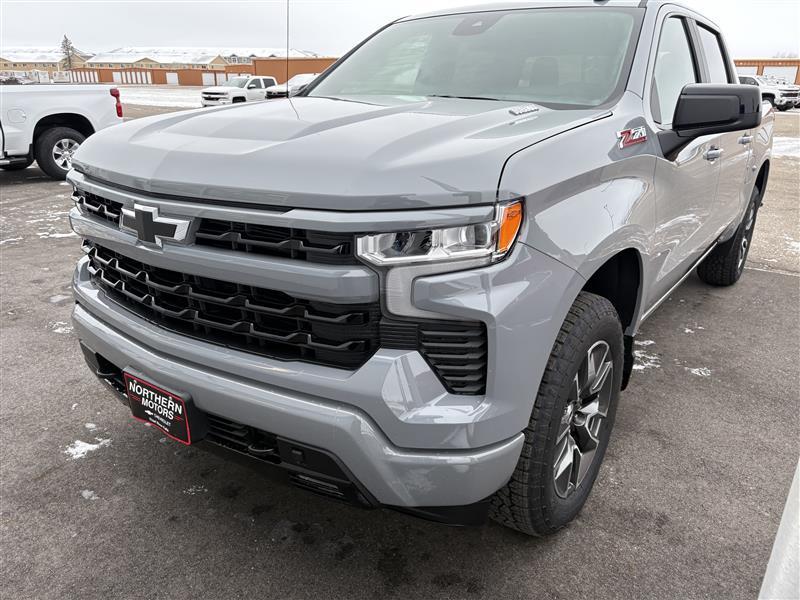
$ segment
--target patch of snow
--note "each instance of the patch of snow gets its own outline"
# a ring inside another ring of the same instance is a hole
[[[8,238],[4,240],[0,240],[0,245],[4,245],[8,243],[14,243],[23,240],[23,238],[21,237],[16,237],[14,238]]]
[[[93,452],[101,448],[111,444],[111,439],[94,438],[97,443],[89,443],[77,440],[68,446],[63,452],[68,455],[70,459],[74,460],[85,457],[89,452]]]
[[[85,489],[81,491],[81,495],[84,499],[92,501],[95,500],[99,499],[99,498],[93,490],[92,490]]]
[[[694,332],[694,330],[690,328],[684,328],[684,333],[689,334],[693,334]]]
[[[790,252],[797,254],[800,254],[800,241],[795,240],[787,234],[783,234],[782,236],[786,243]]]
[[[87,423],[84,425],[87,430],[92,431],[96,430],[97,429],[97,425],[93,423]]]
[[[694,368],[684,367],[684,369],[695,376],[708,377],[711,375],[711,371],[709,368],[705,367]]]
[[[74,410],[76,407],[77,409],[78,403],[73,403],[70,409],[70,410]]]
[[[634,349],[634,362],[633,369],[639,371],[652,368],[660,368],[661,364],[661,358],[657,355],[648,353],[644,350],[638,350]],[[647,347],[656,343],[651,340],[634,341],[634,346]]]
[[[50,297],[49,300],[50,303],[59,303],[63,301],[71,299],[72,297],[68,295],[58,294],[60,295],[55,295]]]
[[[60,238],[77,237],[77,233],[71,232],[61,233],[49,231],[44,232],[40,231],[37,234],[40,239],[55,238]]]
[[[773,155],[779,157],[800,158],[800,138],[777,136],[773,138]]]
[[[61,321],[55,321],[57,322],[52,322],[48,325],[51,330],[55,333],[60,334],[68,334],[72,333],[73,327],[69,323]]]
[[[183,493],[187,495],[195,495],[199,493],[205,493],[209,491],[205,486],[201,485],[193,485],[188,488],[183,490]]]

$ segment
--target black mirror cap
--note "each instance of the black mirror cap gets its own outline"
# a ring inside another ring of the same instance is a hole
[[[738,84],[689,84],[683,88],[676,107],[671,131],[664,131],[659,134],[663,153],[669,158],[675,155],[692,140],[702,136],[748,130],[759,126],[762,120],[761,91],[757,86]]]

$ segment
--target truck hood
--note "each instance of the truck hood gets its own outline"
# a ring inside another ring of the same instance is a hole
[[[503,165],[509,156],[518,150],[610,114],[607,110],[555,110],[523,104],[533,111],[520,114],[520,103],[462,99],[380,98],[380,103],[309,97],[189,111],[136,120],[96,133],[82,144],[72,164],[87,176],[151,193],[273,206],[344,210],[375,210],[456,206],[494,202],[498,198],[514,196],[514,190],[497,190]]]
[[[227,93],[233,90],[239,89],[241,88],[236,88],[221,86],[210,86],[212,87],[202,88],[201,93],[205,92],[222,93]]]

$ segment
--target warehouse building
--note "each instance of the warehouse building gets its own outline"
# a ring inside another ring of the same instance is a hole
[[[765,58],[763,59],[738,59],[734,61],[739,75],[746,76],[757,76],[755,75],[785,79],[787,82],[800,85],[800,58]]]
[[[79,81],[94,80],[105,83],[204,86],[216,85],[235,75],[246,74],[275,74],[277,81],[285,81],[286,69],[286,50],[273,48],[245,48],[217,47],[213,48],[175,47],[127,47],[99,53],[88,59],[73,78]],[[313,52],[289,49],[289,73],[319,72],[310,69],[324,69],[336,59],[320,57]],[[283,65],[282,69],[273,68],[277,62]]]

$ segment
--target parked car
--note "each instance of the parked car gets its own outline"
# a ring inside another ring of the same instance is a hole
[[[275,85],[276,81],[273,77],[263,76],[236,76],[219,85],[206,88],[201,91],[201,106],[214,106],[260,100],[264,100],[268,88]]]
[[[589,496],[608,444],[620,395],[632,374],[634,339],[641,325],[693,270],[710,286],[732,286],[742,275],[769,174],[774,114],[753,86],[740,85],[717,26],[694,11],[666,1],[643,3],[594,2],[515,4],[513,9],[447,10],[400,20],[382,29],[288,102],[148,118],[105,131],[82,146],[70,174],[76,205],[70,214],[73,229],[86,241],[74,278],[74,329],[90,368],[115,391],[134,416],[184,444],[198,444],[283,469],[296,486],[364,506],[388,507],[447,523],[476,523],[488,516],[527,534],[552,534],[575,517]]]
[[[36,160],[40,168],[49,176],[56,179],[64,179],[71,166],[72,156],[85,139],[100,130],[122,122],[122,107],[118,88],[100,85],[5,85],[0,88],[0,168],[6,171],[24,169]]]
[[[274,85],[267,89],[267,98],[271,99],[290,96],[294,95],[302,90],[306,86],[312,82],[319,74],[317,73],[296,74],[285,83]]]
[[[787,82],[764,77],[739,76],[740,83],[748,85],[757,85],[761,90],[763,99],[779,110],[784,111],[800,106],[800,86],[786,83]]]

